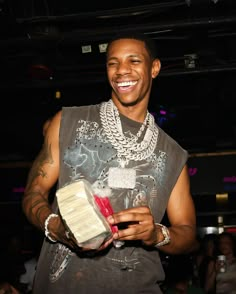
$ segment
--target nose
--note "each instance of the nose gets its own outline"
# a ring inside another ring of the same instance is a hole
[[[120,62],[117,68],[117,72],[115,73],[122,75],[123,75],[127,74],[131,72],[131,68],[129,64],[126,62]]]

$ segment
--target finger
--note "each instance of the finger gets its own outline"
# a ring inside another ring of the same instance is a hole
[[[126,240],[142,240],[146,239],[145,234],[146,236],[146,232],[142,231],[137,231],[137,230],[133,228],[131,228],[124,230],[120,230],[114,234],[114,239],[117,240],[125,241]]]
[[[150,208],[147,206],[137,206],[139,207],[135,207],[119,211],[120,212],[115,213],[115,215],[122,215],[128,213],[137,213],[137,214],[141,213],[146,214],[150,214],[151,212],[150,213]]]
[[[144,217],[143,214],[137,213],[127,213],[123,214],[113,214],[113,215],[108,217],[107,219],[110,224],[112,225],[122,223],[140,223],[138,222],[143,221]]]
[[[127,213],[129,214],[125,214],[119,215],[115,214],[111,216],[108,218],[108,222],[112,225],[118,225],[118,227],[121,227],[126,228],[130,226],[139,224],[142,225],[154,227],[154,225],[155,225],[153,216],[150,214],[131,213]]]
[[[99,247],[98,251],[104,250],[106,248],[113,242],[113,238],[110,238],[109,240],[104,243]]]

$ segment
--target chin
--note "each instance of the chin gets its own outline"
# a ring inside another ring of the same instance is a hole
[[[126,107],[133,106],[137,105],[142,99],[139,98],[135,99],[127,99],[117,98],[117,99],[122,105]]]

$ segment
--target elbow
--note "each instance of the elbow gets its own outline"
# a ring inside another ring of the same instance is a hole
[[[199,248],[199,243],[197,239],[197,232],[196,225],[194,225],[189,227],[190,230],[189,235],[189,239],[188,244],[186,249],[186,253],[192,253],[198,250]]]

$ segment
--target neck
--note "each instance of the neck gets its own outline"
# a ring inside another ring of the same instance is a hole
[[[131,119],[132,120],[142,123],[143,123],[146,117],[147,113],[147,107],[146,103],[142,103],[142,101],[134,105],[126,105],[121,103],[116,99],[112,99],[112,100],[114,104],[117,108],[119,112],[120,113],[125,116]]]

